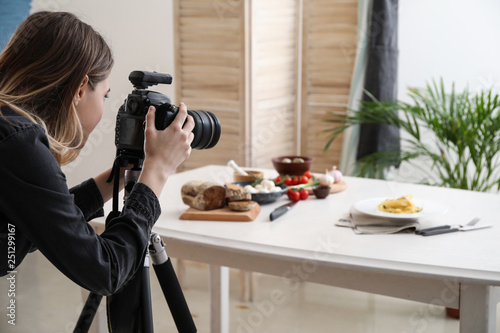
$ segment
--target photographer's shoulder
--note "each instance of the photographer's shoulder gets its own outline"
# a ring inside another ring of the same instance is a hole
[[[32,135],[45,135],[45,131],[43,127],[33,121],[26,116],[19,113],[8,107],[4,106],[1,107],[0,124],[0,143],[7,139],[11,139],[13,135],[27,132]]]

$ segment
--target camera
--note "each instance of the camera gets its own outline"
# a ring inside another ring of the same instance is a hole
[[[146,115],[150,106],[156,107],[155,127],[159,130],[163,130],[171,124],[178,112],[179,108],[171,103],[170,97],[154,91],[146,90],[150,86],[160,84],[172,84],[172,76],[155,72],[137,71],[132,71],[129,76],[129,80],[133,85],[134,89],[127,97],[123,105],[119,108],[116,120],[115,137],[115,144],[119,154],[140,159],[144,159],[144,132]],[[221,126],[219,120],[212,112],[206,111],[194,111],[188,110],[188,114],[193,117],[195,124],[193,131],[194,137],[191,147],[194,149],[209,149],[214,147],[219,140],[221,132]]]

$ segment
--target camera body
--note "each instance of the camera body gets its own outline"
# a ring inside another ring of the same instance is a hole
[[[129,79],[135,88],[127,97],[122,106],[119,108],[116,120],[115,135],[115,143],[119,155],[124,155],[128,157],[134,157],[142,160],[144,157],[144,137],[145,119],[150,105],[156,108],[155,128],[159,130],[163,130],[170,125],[175,118],[179,110],[177,106],[173,105],[169,97],[163,94],[153,91],[147,90],[147,87],[158,84],[171,84],[173,78],[169,75],[154,72],[134,71],[129,74]],[[208,149],[214,147],[217,143],[220,137],[221,131],[220,123],[218,119],[213,113],[205,111],[192,111],[188,110],[188,114],[192,116],[195,122],[195,128],[193,129],[194,139],[190,146],[194,149]]]
[[[145,90],[135,90],[129,94],[123,105],[119,108],[116,120],[115,136],[115,143],[118,150],[123,150],[131,153],[136,152],[142,154],[144,142],[144,138],[145,118],[151,105],[155,106],[157,110],[155,125],[157,129],[162,130],[166,128],[169,123],[166,122],[167,114],[171,115],[170,123],[175,117],[178,108],[170,103],[170,99],[166,96],[157,92]]]

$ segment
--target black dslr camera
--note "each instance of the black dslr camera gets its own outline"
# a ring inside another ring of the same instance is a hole
[[[123,105],[119,108],[117,116],[115,132],[115,142],[119,155],[135,158],[142,160],[144,157],[144,132],[145,118],[149,108],[152,104],[156,109],[156,114],[155,125],[158,130],[163,130],[170,125],[176,116],[179,110],[177,106],[171,104],[170,98],[160,93],[147,90],[147,87],[158,84],[171,84],[173,78],[169,75],[155,72],[137,71],[130,72],[129,79],[135,89],[129,94]],[[194,137],[191,147],[194,149],[209,149],[215,146],[219,140],[221,132],[221,126],[219,120],[212,112],[204,111],[192,111],[188,110],[188,114],[193,117],[195,124],[193,131]]]

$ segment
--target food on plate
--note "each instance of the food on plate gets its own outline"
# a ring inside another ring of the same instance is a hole
[[[246,200],[242,201],[232,201],[228,202],[228,206],[230,210],[242,212],[245,211],[249,211],[257,205],[257,202],[249,200]]]
[[[216,183],[202,180],[194,180],[186,183],[182,186],[181,191],[182,199],[185,205],[201,210],[211,210],[224,207],[226,203],[226,189],[222,186]]]
[[[239,185],[231,183],[227,183],[225,184],[227,191],[227,195],[228,201],[236,201],[251,200],[251,193],[247,192],[244,188]]]
[[[385,212],[401,214],[408,214],[420,212],[424,208],[418,207],[411,201],[414,196],[410,194],[406,195],[400,197],[396,199],[392,198],[382,201],[378,206],[378,210]]]
[[[283,191],[281,187],[275,185],[275,183],[271,180],[263,180],[260,182],[261,183],[254,186],[250,185],[246,185],[243,189],[247,192],[251,194],[258,193],[267,193],[278,192]]]

